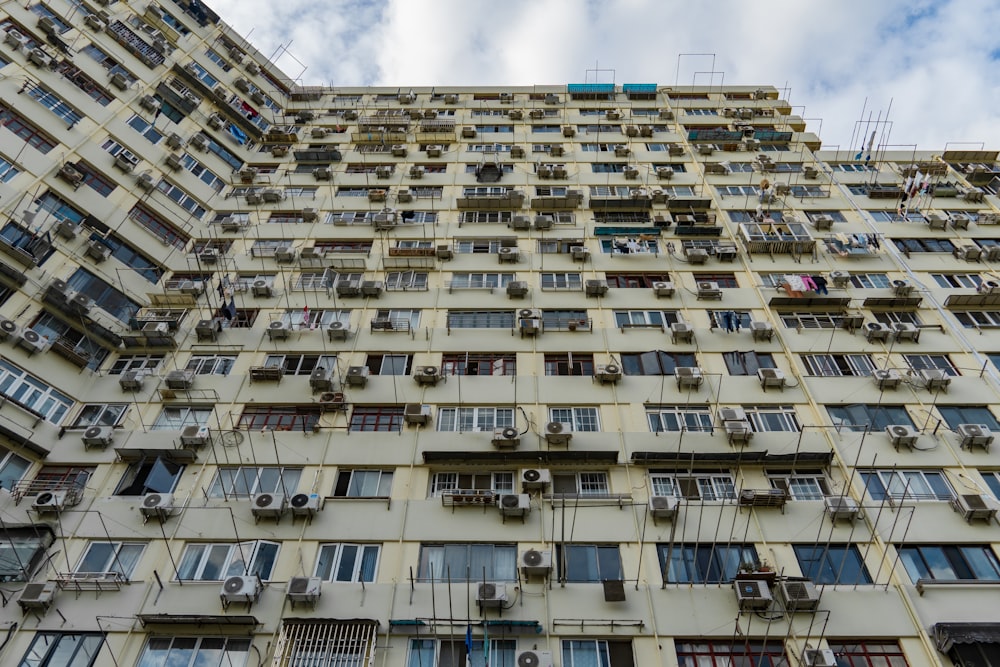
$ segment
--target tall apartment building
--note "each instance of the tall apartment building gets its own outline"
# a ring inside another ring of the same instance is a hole
[[[901,666],[1000,664],[999,466],[995,449],[1000,357],[1000,168],[997,150],[828,152],[772,86],[670,87],[653,84],[391,89],[298,87],[199,2],[3,1],[0,59],[0,395],[0,662],[29,667],[484,667],[633,667],[638,665]]]

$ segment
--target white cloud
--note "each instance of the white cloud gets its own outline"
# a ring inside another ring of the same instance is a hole
[[[993,83],[1000,58],[1000,33],[989,28],[1000,24],[1000,3],[984,0],[840,0],[836,3],[783,0],[688,2],[661,0],[508,0],[502,3],[479,0],[215,0],[210,6],[267,56],[286,46],[288,55],[278,60],[287,73],[305,83],[339,86],[524,85],[584,82],[599,67],[601,80],[674,84],[768,84],[787,89],[787,98],[827,145],[857,148],[868,117],[862,107],[892,121],[878,132],[889,145],[938,149],[950,142],[983,142],[987,148],[1000,149],[1000,88]]]

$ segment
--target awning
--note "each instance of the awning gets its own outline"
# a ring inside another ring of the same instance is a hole
[[[116,448],[115,450],[118,460],[123,462],[132,463],[144,460],[154,460],[158,458],[162,458],[177,463],[193,463],[197,458],[194,451],[187,449],[158,449],[136,448]]]
[[[938,623],[933,626],[933,634],[937,648],[943,653],[949,653],[956,644],[1000,644],[1000,623],[985,623],[969,622],[967,623]]]
[[[489,620],[485,621],[485,625],[491,632],[495,629],[501,633],[514,634],[541,634],[543,629],[540,623],[534,620],[502,620]]]
[[[207,626],[213,626],[213,628],[226,627],[252,628],[260,624],[257,618],[251,615],[197,614],[165,614],[140,614],[136,616],[144,627],[151,625],[191,625],[200,627]]]
[[[598,451],[568,450],[566,451],[514,451],[510,452],[500,451],[424,451],[423,458],[425,463],[432,463],[512,465],[529,465],[570,463],[574,464],[589,463],[609,465],[618,463],[618,451]]]
[[[657,92],[657,83],[627,83],[622,85],[623,92],[627,94],[631,93],[654,94]]]
[[[995,307],[1000,305],[1000,293],[989,293],[987,294],[971,294],[949,295],[945,301],[944,306],[952,310],[973,310],[985,307]]]
[[[922,301],[922,297],[872,297],[864,300],[863,307],[873,310],[888,311],[907,311],[916,310],[920,305]]]
[[[612,94],[615,90],[615,84],[583,83],[585,84],[567,84],[567,91],[571,94]]]
[[[768,304],[771,308],[798,310],[804,308],[817,308],[843,310],[847,308],[851,300],[850,298],[828,297],[773,297]]]
[[[832,452],[802,452],[795,454],[784,454],[768,455],[766,451],[755,452],[692,453],[653,451],[635,451],[632,456],[632,462],[641,465],[658,465],[669,464],[689,466],[700,466],[746,464],[757,464],[765,466],[782,467],[801,465],[829,465],[832,461]]]

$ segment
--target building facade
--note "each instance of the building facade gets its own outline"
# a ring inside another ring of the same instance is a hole
[[[0,661],[18,666],[527,667],[632,667],[636,665],[1000,665],[999,465],[995,453],[1000,354],[1000,168],[997,150],[826,152],[775,87],[580,84],[502,88],[333,88],[296,86],[200,2],[2,2],[0,62],[0,446]]]

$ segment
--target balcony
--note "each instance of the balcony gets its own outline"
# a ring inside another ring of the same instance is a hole
[[[878,253],[878,248],[874,243],[872,238],[864,234],[836,234],[830,235],[823,239],[827,252],[844,258],[851,257],[870,257]]]
[[[815,241],[805,226],[801,223],[741,223],[739,227],[739,235],[748,253],[789,254],[799,257],[803,254],[812,252],[815,246]]]
[[[479,196],[475,195],[459,197],[456,201],[457,208],[463,209],[486,210],[496,210],[519,209],[524,205],[524,193],[518,190],[509,190],[501,194],[491,195],[483,195]]]

